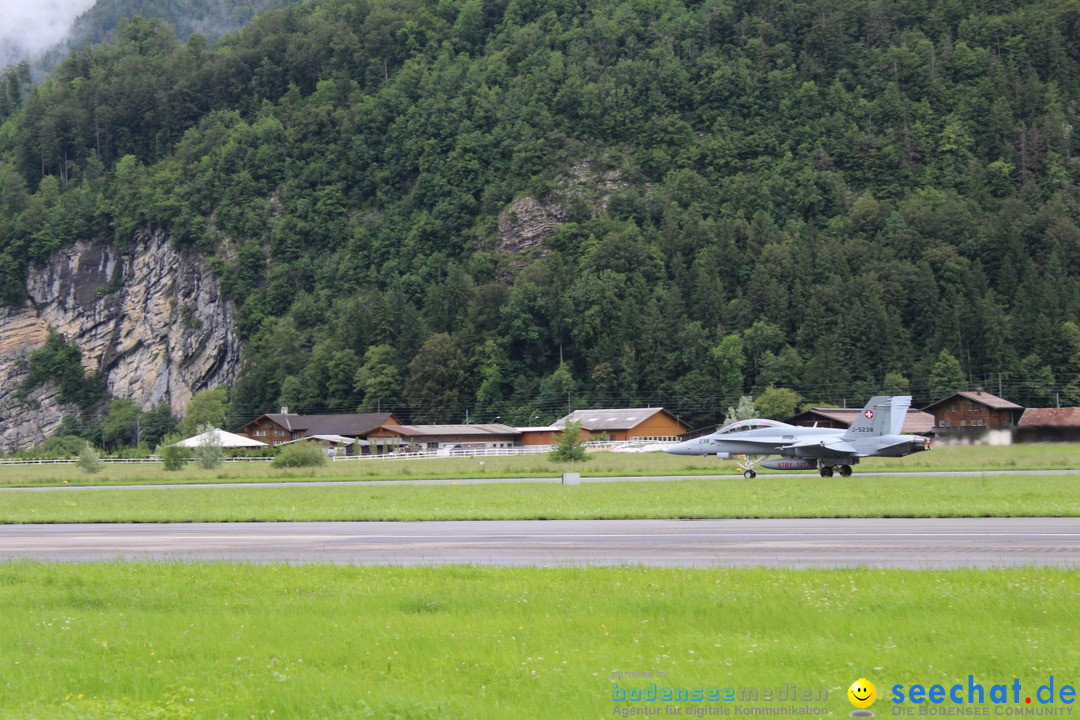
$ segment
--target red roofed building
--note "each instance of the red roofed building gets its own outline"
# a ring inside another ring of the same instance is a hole
[[[1016,437],[1017,442],[1080,442],[1080,407],[1065,407],[1061,408],[1029,408],[1025,410],[1017,426]]]

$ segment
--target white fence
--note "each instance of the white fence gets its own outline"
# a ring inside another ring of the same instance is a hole
[[[536,445],[505,448],[461,448],[403,452],[380,454],[345,456],[336,456],[334,461],[398,460],[445,458],[514,456],[525,455],[541,455],[549,453],[551,449],[551,445]],[[604,442],[585,442],[585,450],[608,450],[627,443],[610,441]]]
[[[78,463],[78,458],[69,458],[65,459],[0,459],[0,466],[61,465],[70,465]],[[100,462],[107,464],[153,464],[162,462],[159,457],[152,456],[145,458],[101,458]],[[236,457],[232,458],[226,457],[223,462],[268,462],[274,459],[270,457]],[[194,461],[194,458],[187,458],[188,461]]]
[[[415,459],[457,458],[464,457],[485,457],[531,455],[547,454],[550,450],[550,446],[524,446],[508,448],[458,448],[447,450],[416,451],[346,456],[337,456],[332,459],[338,461],[406,460]]]

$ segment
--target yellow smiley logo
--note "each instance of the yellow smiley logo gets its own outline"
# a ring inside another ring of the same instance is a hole
[[[876,699],[876,689],[874,685],[864,678],[860,678],[851,685],[848,690],[848,697],[850,701],[856,708],[863,709],[867,708],[873,704]]]
[[[852,705],[861,709],[873,705],[877,698],[877,688],[874,687],[874,683],[864,678],[853,681],[848,689],[848,699],[850,699]]]

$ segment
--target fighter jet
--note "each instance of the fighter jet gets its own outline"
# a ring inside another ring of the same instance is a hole
[[[877,456],[898,457],[931,449],[930,439],[923,437],[900,434],[911,400],[910,396],[881,396],[871,398],[850,428],[846,429],[795,426],[773,420],[753,419],[732,423],[707,436],[686,441],[666,448],[666,452],[679,455],[715,455],[722,459],[737,459],[746,479],[756,478],[755,467],[782,470],[800,470],[817,469],[822,477],[832,477],[835,469],[844,477],[852,475],[852,466],[865,457]]]

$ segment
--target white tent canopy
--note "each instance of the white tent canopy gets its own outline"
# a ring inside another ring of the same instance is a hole
[[[232,433],[217,428],[213,428],[206,432],[186,439],[176,443],[176,446],[193,448],[209,444],[216,444],[226,449],[237,448],[243,448],[266,447],[265,443],[240,435]]]

